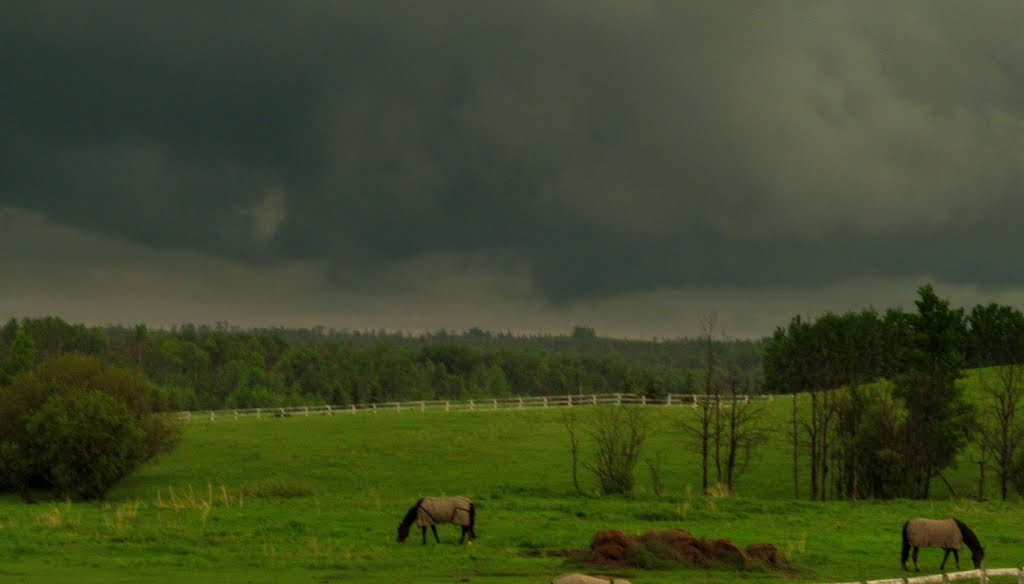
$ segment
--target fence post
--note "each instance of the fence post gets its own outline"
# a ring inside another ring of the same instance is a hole
[[[524,402],[522,396],[519,396],[518,399],[519,408],[522,409],[524,406]]]
[[[616,398],[616,405],[621,407],[622,403],[622,397],[621,393],[617,393],[615,394]]]
[[[215,421],[215,414],[213,410],[210,410],[209,413],[209,419],[211,422]]]
[[[305,417],[308,417],[309,415],[309,410],[308,406],[304,406],[304,413]]]
[[[591,404],[596,406],[598,402],[597,403],[597,398],[596,394],[592,394],[591,397],[591,402],[593,403]]]
[[[327,415],[331,416],[334,414],[330,405],[328,405],[326,406]]]
[[[351,411],[354,415],[356,412],[356,407],[354,403],[352,404],[351,405]]]
[[[469,400],[469,407],[470,411],[475,411],[475,403],[473,399]]]
[[[493,409],[498,409],[498,404],[496,399],[493,399]]]
[[[642,405],[646,405],[646,396],[642,394],[641,397],[641,403]]]
[[[421,401],[420,403],[420,407],[421,411],[425,411],[425,401]]]
[[[573,404],[571,395],[567,395],[567,405],[571,407]]]
[[[695,410],[698,406],[698,401],[697,394],[693,394],[692,397],[692,406]]]
[[[401,403],[399,402],[395,402],[396,410],[396,412],[400,413],[401,411]]]
[[[546,408],[548,407],[548,401],[547,396],[544,396],[543,399],[543,407]]]
[[[1018,578],[1018,584],[1024,584],[1024,567],[1019,567],[1017,568]]]
[[[238,420],[239,416],[238,410],[236,408],[234,411],[234,419],[237,420]]]
[[[987,584],[988,582],[987,574],[986,570],[983,566],[980,570],[981,575],[980,580],[980,584]]]
[[[448,412],[450,411],[450,402],[446,400],[445,403],[445,411]]]
[[[373,403],[372,406],[373,413],[376,414],[377,412],[377,407],[376,403]]]
[[[671,394],[667,394],[667,400],[666,405],[668,406],[672,406],[672,398]]]

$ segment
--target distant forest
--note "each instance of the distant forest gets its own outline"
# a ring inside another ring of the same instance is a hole
[[[894,308],[881,313],[872,309],[840,314],[826,313],[812,320],[795,316],[787,326],[778,328],[772,337],[763,343],[762,366],[764,385],[771,393],[789,393],[828,389],[868,383],[881,379],[891,379],[906,372],[908,363],[917,358],[923,344],[947,343],[959,368],[976,368],[1024,363],[1024,313],[1012,307],[998,304],[976,305],[970,310],[948,308],[948,302],[935,296],[934,301],[943,303],[949,311],[949,327],[936,340],[937,332],[914,325],[921,315]],[[934,296],[931,285],[920,290]]]
[[[212,326],[186,324],[169,330],[153,330],[143,325],[90,327],[52,317],[9,319],[0,330],[0,387],[8,383],[18,373],[49,357],[70,353],[90,355],[110,364],[139,370],[153,385],[153,407],[164,411],[330,404],[343,405],[412,400],[455,399],[579,393],[624,392],[658,396],[668,393],[694,393],[705,373],[710,349],[716,367],[727,366],[751,380],[759,379],[764,341],[708,339],[629,340],[600,337],[593,328],[579,325],[565,335],[520,335],[488,332],[477,328],[458,333],[445,331],[416,335],[379,331],[340,331],[323,328],[238,330],[224,321]]]
[[[241,330],[224,321],[211,326],[187,324],[160,331],[141,325],[92,327],[69,323],[56,316],[7,320],[0,329],[0,387],[45,359],[67,353],[91,355],[107,363],[140,371],[153,386],[154,407],[160,410],[188,410],[330,404],[343,405],[395,401],[626,392],[656,397],[671,393],[716,393],[718,384],[739,379],[746,392],[788,393],[838,387],[892,377],[903,371],[914,337],[911,314],[899,309],[824,314],[810,320],[797,315],[771,337],[758,340],[721,339],[711,330],[697,338],[630,340],[601,337],[593,328],[578,325],[564,335],[521,335],[489,332],[476,328],[461,332],[439,331],[418,335],[381,331],[281,328]],[[951,311],[953,342],[966,368],[1024,362],[1024,313],[1009,306],[990,304]]]

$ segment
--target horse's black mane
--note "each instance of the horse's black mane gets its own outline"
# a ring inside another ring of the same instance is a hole
[[[968,526],[958,519],[954,518],[953,519],[960,531],[964,542],[972,551],[972,553],[983,553],[983,550],[979,540],[975,534]]]
[[[421,498],[411,507],[403,519],[401,523],[404,527],[405,526],[411,525],[412,522],[416,520],[418,510],[421,504],[422,504],[423,498]]]

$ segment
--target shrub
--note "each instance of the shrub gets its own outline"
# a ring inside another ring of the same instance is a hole
[[[66,355],[45,361],[34,370],[20,374],[0,395],[0,418],[5,422],[0,428],[0,489],[16,489],[26,498],[33,488],[51,488],[57,496],[78,499],[99,499],[121,479],[147,460],[173,447],[181,436],[181,429],[169,419],[152,414],[150,389],[144,379],[134,372],[104,364],[92,357]]]
[[[586,465],[598,479],[602,495],[627,495],[632,492],[634,484],[634,471],[647,436],[647,428],[646,419],[640,409],[617,406],[595,408],[595,418],[589,433],[594,441],[595,451],[593,463]]]
[[[44,475],[52,485],[57,496],[75,499],[100,499],[107,490],[144,460],[148,445],[144,442],[145,434],[123,402],[97,390],[72,391],[68,396],[54,395],[29,418],[26,428],[36,455],[44,464]]]

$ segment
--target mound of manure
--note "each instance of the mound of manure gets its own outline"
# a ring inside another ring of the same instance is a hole
[[[727,539],[710,540],[696,537],[683,529],[650,529],[633,538],[619,530],[605,530],[597,532],[592,539],[589,550],[571,556],[589,565],[605,568],[623,568],[627,567],[646,568],[669,567],[676,564],[705,568],[713,567],[785,569],[790,567],[789,562],[774,545],[767,543],[752,544],[743,551]]]

